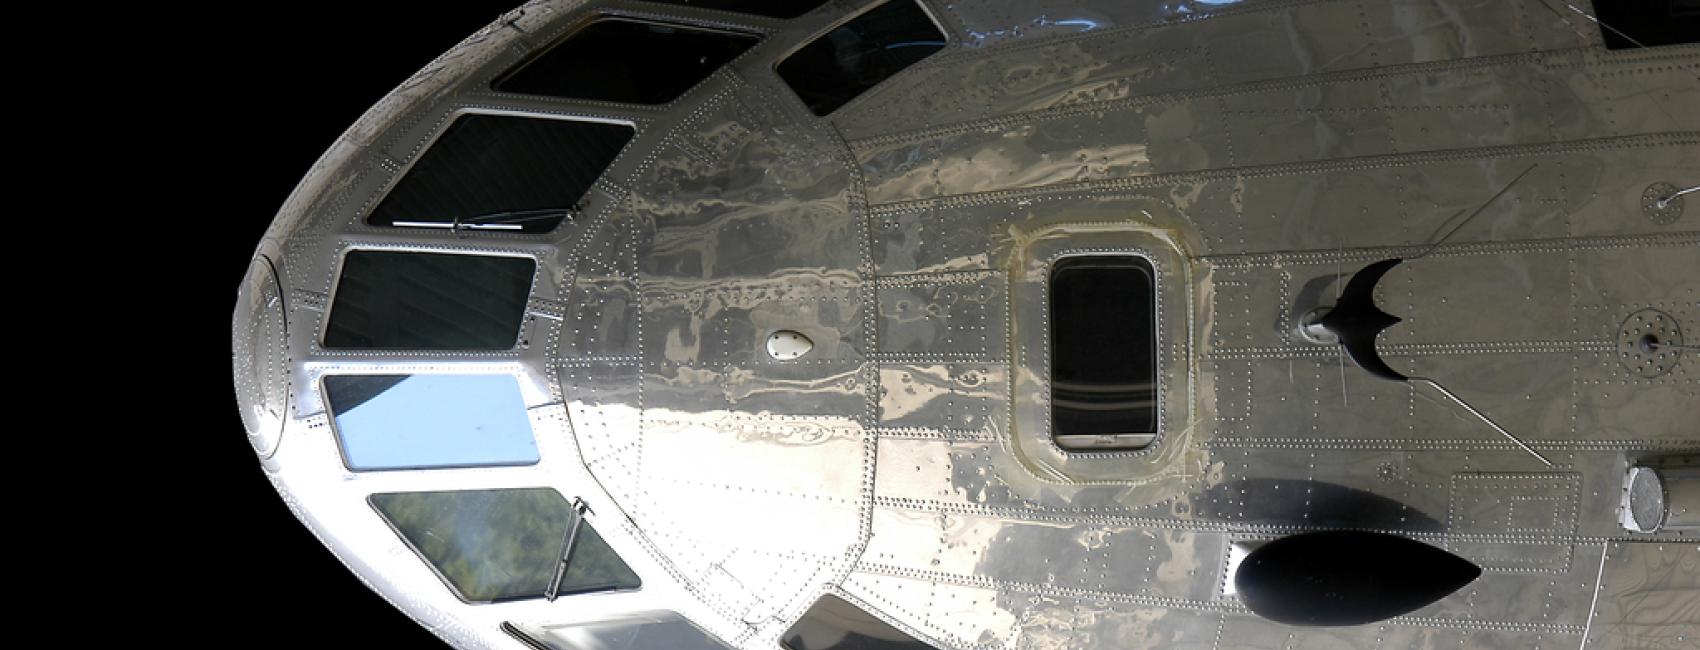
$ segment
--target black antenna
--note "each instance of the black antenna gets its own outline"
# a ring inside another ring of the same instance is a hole
[[[1406,260],[1402,258],[1389,258],[1366,266],[1353,275],[1337,298],[1336,305],[1311,324],[1331,334],[1355,364],[1373,376],[1387,380],[1428,385],[1498,432],[1549,467],[1554,465],[1551,461],[1483,413],[1433,379],[1405,375],[1395,370],[1380,358],[1374,343],[1381,332],[1400,322],[1401,318],[1383,311],[1374,303],[1374,290],[1383,275]],[[1478,216],[1537,167],[1538,163],[1532,164],[1455,225],[1446,226],[1458,218],[1456,214],[1444,221],[1437,233],[1444,232],[1424,250],[1410,259],[1419,259],[1430,254]]]

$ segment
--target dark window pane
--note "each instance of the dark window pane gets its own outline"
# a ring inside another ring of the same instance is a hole
[[[1612,0],[1591,3],[1601,24],[1599,28],[1608,49],[1629,49],[1644,46],[1650,47],[1667,45],[1700,43],[1700,0]],[[1563,16],[1577,24],[1586,25],[1585,19],[1558,4]]]
[[[832,595],[824,595],[781,638],[782,644],[790,650],[931,650],[932,646],[915,639],[856,606]]]
[[[512,348],[517,340],[537,263],[532,258],[358,250],[346,254],[324,335],[324,347],[365,349],[496,350]]]
[[[539,458],[526,407],[516,379],[513,375],[464,375],[422,374],[418,375],[337,375],[324,377],[323,386],[348,467],[357,470],[536,464]]]
[[[579,99],[642,104],[661,104],[674,100],[760,40],[757,35],[612,18],[600,19],[568,35],[563,41],[524,63],[493,84],[498,91]]]
[[[674,612],[659,610],[620,614],[611,618],[592,622],[532,627],[504,623],[501,629],[530,646],[547,650],[731,650],[726,645]]]
[[[462,598],[473,603],[543,597],[558,564],[566,535],[576,515],[571,505],[552,488],[525,488],[457,491],[373,494],[369,501],[411,547],[430,563]],[[561,594],[610,589],[635,589],[641,585],[637,576],[619,559],[587,522],[583,525]],[[579,570],[575,580],[574,568],[589,554],[599,565]]]
[[[535,233],[552,231],[580,200],[621,151],[634,132],[631,126],[593,122],[487,115],[465,115],[457,118],[411,167],[366,219],[374,226],[448,227],[457,223],[465,229]]]
[[[781,62],[777,68],[778,74],[817,116],[826,115],[893,75],[944,47],[945,37],[914,0],[893,0],[855,18],[811,42]]]
[[[1157,423],[1155,290],[1154,269],[1147,259],[1136,256],[1083,256],[1062,258],[1053,266],[1050,279],[1051,369],[1051,402],[1054,436],[1063,447],[1083,444],[1066,436],[1087,435],[1155,434]],[[1135,436],[1135,447],[1148,443],[1151,436]]]
[[[765,16],[784,19],[794,18],[807,13],[824,4],[827,0],[649,0],[665,4],[681,5]]]

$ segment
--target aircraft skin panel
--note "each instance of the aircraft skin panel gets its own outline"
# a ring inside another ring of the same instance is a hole
[[[1700,45],[1605,50],[1599,28],[1558,0],[1187,0],[1180,2],[919,2],[944,35],[945,47],[820,118],[773,72],[779,61],[874,3],[839,1],[788,21],[648,2],[533,1],[470,37],[372,107],[319,161],[275,217],[237,318],[239,392],[263,468],[291,509],[365,583],[456,648],[519,649],[502,622],[558,640],[577,627],[645,612],[672,611],[730,647],[770,650],[822,594],[832,594],[939,649],[1226,648],[1685,648],[1700,636],[1700,550],[1693,530],[1628,531],[1622,517],[1630,467],[1694,465],[1700,452],[1700,356],[1688,349],[1644,347],[1640,335],[1657,330],[1671,346],[1700,340],[1700,194],[1678,209],[1653,206],[1650,186],[1700,183]],[[638,590],[465,604],[368,505],[374,492],[548,487],[589,506],[584,518],[643,582]],[[554,232],[369,226],[365,218],[455,120],[472,114],[630,125],[634,137]],[[1139,255],[1152,264],[1152,322],[1125,324],[1130,336],[1155,334],[1157,432],[1148,445],[1074,449],[1053,438],[1049,270],[1068,256]],[[322,391],[327,376],[435,372],[514,376],[542,459],[534,466],[360,472],[343,464]],[[513,348],[481,351],[327,349],[322,343],[346,256],[360,250],[524,257],[539,264]],[[1284,536],[1340,529],[1394,534],[1449,551],[1483,569],[1475,581],[1421,609],[1365,626],[1307,629],[1259,618],[1235,591],[1236,554]],[[645,106],[496,93],[489,83],[597,14],[757,34],[761,41],[670,103]],[[1432,387],[1372,377],[1338,345],[1313,342],[1300,329],[1316,308],[1335,308],[1361,268],[1398,258],[1369,292],[1376,307],[1398,318],[1370,347],[1396,373],[1435,380],[1517,438],[1502,434]],[[809,342],[795,360],[769,352],[781,332]]]
[[[1594,617],[1586,635],[1587,647],[1617,650],[1661,650],[1684,647],[1700,634],[1700,594],[1693,585],[1700,584],[1700,565],[1690,548],[1680,544],[1658,545],[1612,542],[1604,545]]]

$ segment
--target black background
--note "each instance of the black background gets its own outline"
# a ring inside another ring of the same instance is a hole
[[[167,326],[194,366],[179,369],[188,382],[189,420],[175,419],[153,436],[153,453],[166,452],[167,515],[176,522],[138,516],[129,538],[149,540],[146,564],[162,568],[150,581],[163,592],[143,608],[166,606],[163,623],[136,632],[192,647],[336,648],[445,648],[443,643],[364,586],[290,514],[265,477],[243,433],[231,383],[230,323],[239,285],[257,243],[283,202],[321,153],[369,107],[430,61],[520,2],[516,0],[433,3],[363,0],[356,2],[309,1],[224,9],[227,15],[200,14],[168,17],[176,26],[148,33],[153,53],[124,95],[140,103],[178,92],[194,100],[162,106],[157,125],[136,141],[153,160],[138,161],[152,177],[149,203],[172,203],[142,208],[156,219],[177,219],[187,227],[162,238],[160,269],[187,280],[184,315]]]

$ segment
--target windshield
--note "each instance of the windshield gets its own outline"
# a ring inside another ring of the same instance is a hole
[[[373,494],[369,501],[405,541],[447,582],[464,601],[486,602],[543,597],[561,559],[563,540],[577,515],[570,503],[554,490],[545,488]],[[560,594],[639,588],[641,581],[587,521],[579,530],[576,549],[561,584]]]

